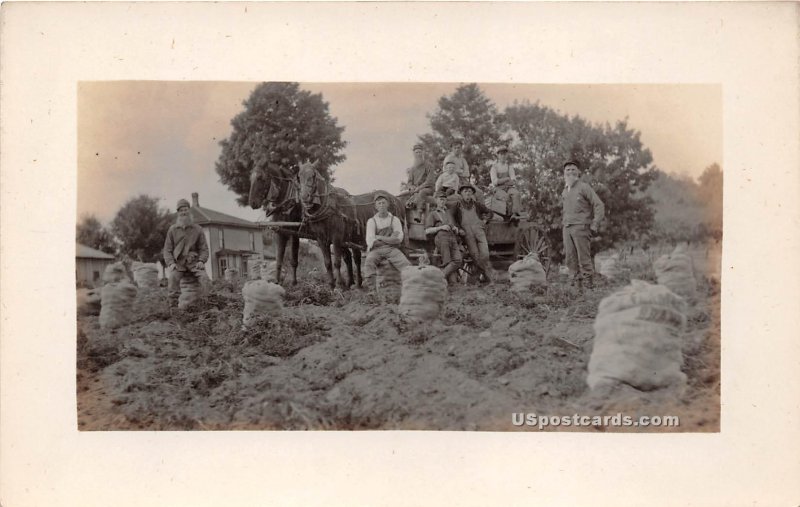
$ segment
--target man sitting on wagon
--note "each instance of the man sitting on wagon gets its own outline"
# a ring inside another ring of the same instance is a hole
[[[486,280],[491,284],[493,283],[493,271],[490,264],[489,257],[488,243],[486,233],[486,225],[484,219],[487,215],[491,216],[492,212],[482,203],[475,200],[475,187],[471,184],[464,184],[458,189],[461,199],[453,212],[456,224],[462,229],[469,253],[475,266],[483,273]]]
[[[378,264],[386,262],[399,271],[411,265],[410,262],[399,248],[404,238],[402,225],[399,219],[388,212],[389,201],[385,195],[378,193],[374,199],[374,205],[377,213],[367,221],[366,232],[367,255],[364,267],[364,285],[369,289],[375,288],[375,279]]]
[[[408,181],[407,185],[410,196],[405,206],[409,208],[414,207],[420,212],[423,212],[426,204],[431,202],[434,191],[434,187],[436,179],[436,174],[431,166],[425,160],[423,149],[422,145],[418,143],[413,146],[414,161],[413,165],[408,169]]]
[[[460,179],[460,183],[468,183],[470,174],[469,170],[469,166],[463,154],[464,141],[459,138],[455,138],[451,143],[451,151],[446,156],[443,162],[443,170],[446,168],[447,164],[452,162],[454,165],[454,170]]]
[[[430,212],[426,218],[426,235],[434,235],[434,242],[441,256],[441,264],[445,277],[449,283],[457,282],[457,272],[463,262],[458,237],[459,231],[454,218],[447,206],[447,194],[439,191],[436,195],[436,208]]]
[[[451,207],[458,203],[458,199],[457,190],[460,184],[460,180],[458,175],[455,171],[455,163],[451,161],[445,164],[444,172],[440,174],[435,183],[435,193],[443,192],[447,197],[447,206]]]
[[[508,148],[502,145],[497,151],[497,159],[492,165],[490,171],[491,182],[495,189],[494,198],[506,203],[510,196],[511,204],[510,211],[506,205],[506,216],[509,218],[520,218],[521,205],[520,200],[520,193],[516,187],[516,175],[514,169],[508,164]]]

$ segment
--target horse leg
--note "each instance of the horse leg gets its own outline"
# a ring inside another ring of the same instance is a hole
[[[341,288],[345,288],[344,281],[342,278],[341,271],[342,247],[339,242],[333,242],[333,268],[335,276],[336,285]]]
[[[276,235],[276,280],[279,285],[282,281],[282,268],[284,256],[285,251],[287,243],[287,238],[284,233],[278,232]]]
[[[319,240],[318,242],[323,257],[323,261],[328,275],[329,280],[329,284],[331,288],[335,288],[335,281],[332,269],[331,256],[330,249],[331,245],[329,241],[323,241]]]
[[[352,257],[351,253],[350,248],[344,246],[341,250],[343,258],[347,272],[347,278],[346,289],[353,285],[353,272]]]
[[[361,264],[361,250],[356,247],[352,247],[352,255],[354,263],[355,279],[355,284],[357,288],[361,287],[362,283]]]
[[[291,277],[290,281],[292,285],[297,285],[297,275],[299,252],[299,236],[292,235],[289,239],[291,242],[291,256],[290,261],[291,269],[290,273]]]

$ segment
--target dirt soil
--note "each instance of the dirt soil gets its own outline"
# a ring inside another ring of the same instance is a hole
[[[191,309],[168,312],[165,288],[139,294],[131,324],[111,332],[101,330],[96,316],[79,316],[77,380],[78,423],[80,430],[393,429],[527,431],[543,429],[551,431],[719,432],[720,355],[719,296],[718,277],[699,275],[699,301],[690,309],[684,343],[684,368],[690,382],[684,392],[642,392],[629,388],[590,393],[585,380],[593,342],[593,322],[599,301],[633,277],[654,281],[651,267],[640,257],[629,261],[626,278],[612,283],[601,281],[595,290],[579,296],[554,274],[547,289],[521,297],[511,293],[505,280],[491,287],[460,286],[451,291],[441,320],[419,326],[398,314],[397,308],[359,290],[330,291],[318,277],[306,275],[298,286],[288,287],[284,315],[242,330],[241,283],[219,283]],[[679,427],[532,426],[512,424],[512,413],[560,416],[584,415],[679,416]]]

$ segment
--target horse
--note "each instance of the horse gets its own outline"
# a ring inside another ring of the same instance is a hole
[[[301,163],[298,171],[300,200],[303,212],[303,225],[316,237],[321,248],[331,287],[338,285],[344,288],[354,284],[360,288],[362,280],[360,268],[361,260],[361,250],[366,248],[366,221],[375,214],[374,199],[377,194],[384,195],[389,201],[389,211],[405,224],[405,212],[403,204],[388,192],[378,191],[353,196],[343,189],[334,187],[321,176],[317,170],[318,160],[313,163],[306,162]],[[346,283],[342,280],[340,270],[342,256],[347,266],[348,279]],[[349,262],[351,256],[355,263],[355,281]],[[330,245],[333,245],[333,261],[331,261]]]
[[[274,164],[268,164],[263,168],[254,167],[251,171],[250,180],[249,205],[254,209],[263,208],[267,213],[267,217],[271,216],[279,221],[300,222],[302,215],[302,209],[299,200],[298,187],[294,172],[290,169]],[[278,283],[282,283],[282,270],[285,252],[287,244],[291,246],[290,262],[291,270],[289,270],[291,285],[297,285],[297,274],[300,234],[291,232],[279,228],[276,232],[276,276]]]

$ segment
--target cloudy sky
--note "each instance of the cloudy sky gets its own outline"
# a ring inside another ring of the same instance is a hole
[[[81,82],[78,89],[78,216],[91,213],[107,224],[127,199],[143,193],[161,198],[164,207],[173,208],[176,200],[198,191],[202,206],[256,221],[262,213],[236,205],[235,195],[220,183],[213,166],[220,153],[219,141],[231,134],[230,120],[243,109],[242,105],[257,83],[211,82],[120,81],[116,82]],[[479,84],[500,110],[515,100],[531,100],[570,115],[580,115],[592,122],[612,122],[628,117],[629,126],[640,131],[642,141],[653,153],[654,163],[665,171],[697,176],[711,163],[722,163],[722,116],[721,87],[712,85],[542,85]],[[411,161],[411,148],[418,135],[429,131],[426,114],[434,111],[439,97],[453,93],[457,83],[407,84],[302,84],[303,88],[323,94],[339,124],[345,127],[346,161],[335,168],[336,184],[355,194],[381,188],[396,193]]]

